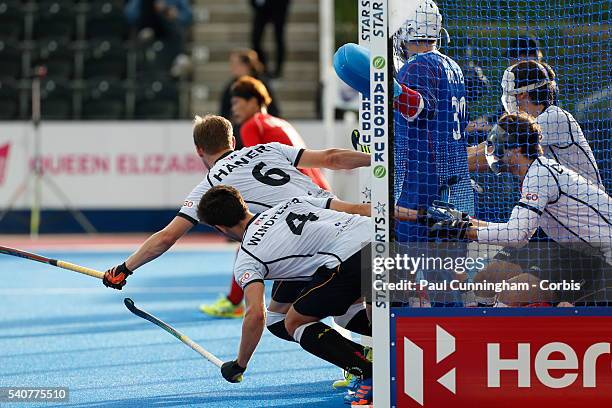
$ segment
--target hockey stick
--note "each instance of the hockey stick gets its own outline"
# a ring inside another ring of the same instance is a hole
[[[128,310],[137,316],[149,321],[166,331],[201,355],[209,361],[221,369],[223,362],[217,357],[203,348],[188,337],[161,320],[145,311],[136,307],[132,299],[128,298],[124,298],[124,303]]]
[[[43,256],[8,247],[0,246],[0,253],[23,258],[30,260],[39,262],[80,273],[100,279],[104,278],[104,272],[71,263],[65,261],[47,258]]]

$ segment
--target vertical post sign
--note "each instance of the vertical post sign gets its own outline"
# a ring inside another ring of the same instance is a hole
[[[370,116],[371,131],[372,211],[372,258],[388,257],[391,231],[389,217],[392,207],[389,191],[390,164],[389,145],[389,71],[389,64],[393,63],[388,58],[388,0],[377,1],[372,0],[370,4],[370,100],[371,107]],[[374,347],[374,404],[376,408],[390,407],[390,325],[389,317],[390,309],[389,294],[387,290],[377,291],[372,288],[373,319]],[[373,277],[379,281],[388,282],[387,271]]]
[[[359,93],[359,124],[358,128],[360,144],[367,149],[371,146],[372,139],[371,100],[369,96]],[[359,45],[369,49],[372,32],[371,27],[371,0],[360,0],[358,4],[358,41]],[[359,179],[360,199],[362,203],[366,203],[371,202],[371,172],[370,168],[362,167],[359,170]]]

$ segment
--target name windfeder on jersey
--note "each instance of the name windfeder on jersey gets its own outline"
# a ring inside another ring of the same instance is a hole
[[[257,246],[266,233],[276,222],[283,213],[293,204],[302,202],[298,198],[294,198],[288,202],[277,210],[272,216],[264,220],[263,218],[256,220],[253,225],[259,226],[253,234],[249,239],[247,243],[248,246]],[[266,215],[265,213],[262,217]]]

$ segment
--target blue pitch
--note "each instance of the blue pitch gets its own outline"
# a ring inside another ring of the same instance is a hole
[[[43,406],[102,407],[171,407],[175,406],[239,408],[246,407],[341,407],[343,394],[330,388],[332,381],[340,377],[340,370],[302,350],[298,345],[282,341],[266,332],[250,364],[243,383],[231,385],[222,378],[217,368],[161,329],[131,314],[123,304],[123,297],[131,297],[139,307],[156,315],[186,334],[225,361],[235,358],[239,342],[241,321],[208,318],[197,310],[200,302],[210,302],[227,289],[234,253],[229,249],[225,251],[183,252],[169,253],[138,270],[123,291],[112,291],[93,278],[26,260],[0,255],[0,272],[3,284],[0,288],[0,386],[61,386],[70,388],[70,403]],[[78,253],[52,252],[45,255],[102,270],[125,259],[128,253]]]

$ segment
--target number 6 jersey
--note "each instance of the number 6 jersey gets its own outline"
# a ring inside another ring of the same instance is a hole
[[[212,187],[218,185],[229,185],[235,188],[241,193],[251,212],[258,213],[294,197],[305,196],[328,198],[336,198],[333,194],[318,187],[313,181],[298,170],[295,166],[298,162],[304,149],[294,147],[274,142],[244,148],[237,151],[232,151],[220,158],[210,170],[204,180],[189,194],[180,210],[178,215],[189,220],[194,224],[198,224],[197,207],[202,196]]]
[[[328,209],[332,198],[295,197],[253,217],[247,225],[235,263],[234,272],[236,282],[243,288],[254,281],[271,280],[286,280],[309,281],[319,267],[334,268],[367,245],[370,233],[370,218]]]

